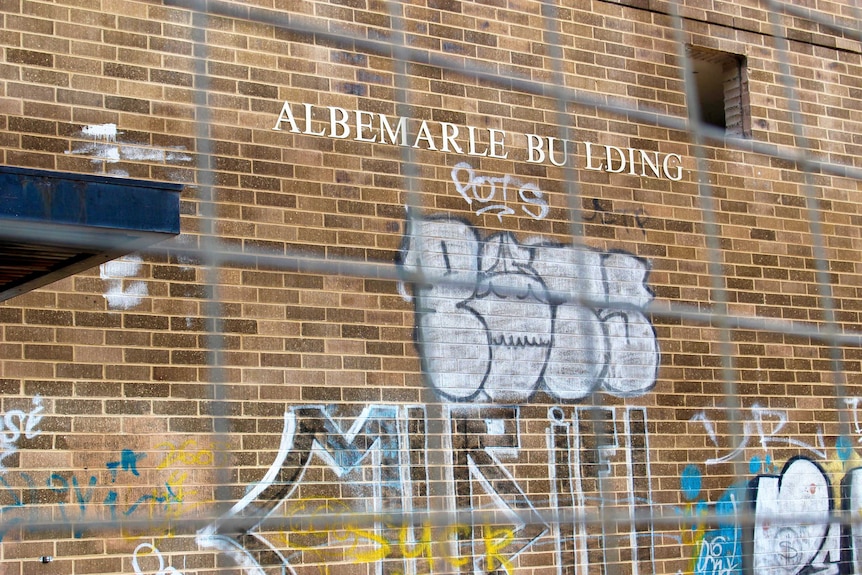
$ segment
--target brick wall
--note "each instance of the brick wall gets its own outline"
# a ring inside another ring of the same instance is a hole
[[[789,43],[774,39],[768,5],[734,2],[681,4],[679,30],[667,3],[580,1],[550,8],[538,2],[212,2],[208,18],[182,0],[0,0],[0,162],[6,165],[184,183],[181,237],[0,304],[0,510],[0,574],[149,573],[564,573],[859,572],[854,528],[827,524],[827,513],[858,510],[859,288],[862,59],[849,5],[818,3],[819,23],[796,13],[777,16]],[[745,57],[751,138],[699,143],[688,129],[682,44]],[[806,513],[770,531],[776,510]],[[560,109],[552,84],[564,85],[571,100]],[[817,334],[841,333],[835,345]]]

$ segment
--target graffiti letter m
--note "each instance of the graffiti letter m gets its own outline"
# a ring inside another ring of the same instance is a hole
[[[262,479],[249,490],[246,495],[216,521],[198,532],[197,542],[203,547],[217,549],[228,555],[249,575],[282,575],[294,573],[291,563],[292,556],[301,554],[300,547],[291,546],[284,534],[292,532],[306,534],[306,543],[328,539],[323,534],[328,530],[344,530],[344,525],[329,527],[325,521],[344,519],[337,517],[287,517],[285,513],[276,513],[283,503],[308,497],[300,492],[299,485],[315,481],[305,477],[314,460],[321,462],[313,467],[316,478],[328,469],[342,482],[341,493],[354,489],[353,496],[364,514],[409,509],[410,502],[409,449],[403,442],[407,431],[398,423],[405,420],[404,407],[371,405],[361,412],[346,431],[338,419],[334,419],[327,408],[320,406],[294,407],[285,414],[284,431],[276,458]],[[379,573],[399,567],[391,564],[400,561],[377,561]],[[384,528],[378,520],[369,530],[381,532]],[[321,479],[329,489],[333,482]],[[344,511],[353,511],[350,505]]]

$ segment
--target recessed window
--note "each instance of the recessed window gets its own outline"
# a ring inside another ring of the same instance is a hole
[[[701,119],[705,123],[725,130],[727,135],[739,137],[750,137],[750,116],[747,73],[745,56],[693,46],[688,46],[688,54],[691,60],[696,83],[696,90]]]

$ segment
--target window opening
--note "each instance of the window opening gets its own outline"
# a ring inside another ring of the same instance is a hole
[[[688,51],[693,67],[701,121],[709,125],[724,129],[729,136],[750,137],[750,115],[746,61],[745,56],[693,46],[689,46]]]

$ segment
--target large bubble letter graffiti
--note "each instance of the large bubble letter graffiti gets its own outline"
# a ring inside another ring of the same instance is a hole
[[[416,316],[416,343],[427,382],[444,398],[455,401],[525,403],[540,389],[561,401],[579,401],[597,389],[622,398],[641,395],[654,388],[659,362],[659,351],[655,332],[643,309],[654,298],[646,283],[649,268],[644,260],[622,253],[601,253],[582,247],[535,241],[519,242],[511,232],[497,233],[483,239],[470,224],[440,215],[410,221],[402,243],[399,264],[406,282],[411,283]]]

